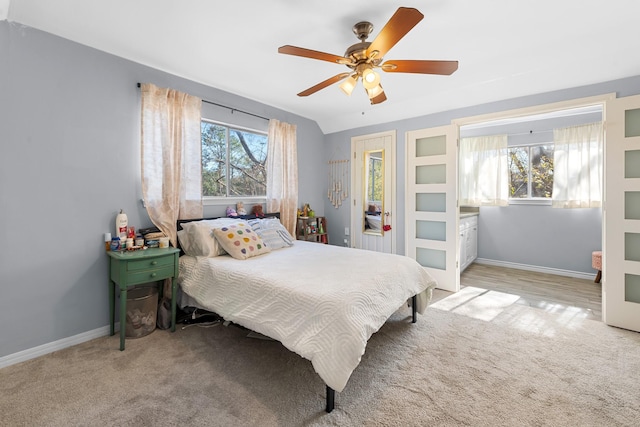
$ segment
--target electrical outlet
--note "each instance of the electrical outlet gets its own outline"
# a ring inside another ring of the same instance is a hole
[[[349,236],[350,231],[349,228],[350,227],[345,227],[345,231],[344,234],[345,236]]]

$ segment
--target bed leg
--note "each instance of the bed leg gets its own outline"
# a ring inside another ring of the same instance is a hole
[[[412,298],[412,323],[416,323],[417,321],[417,295],[414,295]]]
[[[328,386],[326,386],[326,412],[329,413],[334,409],[335,405],[335,390],[334,390]]]

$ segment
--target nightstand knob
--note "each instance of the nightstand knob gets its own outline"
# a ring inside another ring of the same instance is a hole
[[[157,263],[157,261],[153,261],[152,260],[151,265],[156,265]]]
[[[153,278],[154,277],[158,274],[155,273],[153,273],[149,276]]]

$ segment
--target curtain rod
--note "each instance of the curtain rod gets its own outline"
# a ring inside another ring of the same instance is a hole
[[[271,119],[249,112],[245,111],[235,108],[224,105],[210,101],[202,99],[202,102],[217,106],[231,110],[232,115],[234,111],[238,112],[258,118],[268,121]],[[141,83],[137,83],[137,87],[139,88],[141,87]]]

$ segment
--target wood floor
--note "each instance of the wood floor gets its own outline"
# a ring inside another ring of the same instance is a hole
[[[584,314],[586,318],[602,321],[602,311],[601,284],[595,283],[591,280],[520,270],[475,263],[469,266],[461,275],[461,288],[472,287],[501,292],[519,296],[515,303],[548,310],[552,309],[556,311],[565,309],[578,310]],[[451,294],[444,291],[439,291],[434,294],[434,300],[439,300]]]

